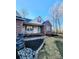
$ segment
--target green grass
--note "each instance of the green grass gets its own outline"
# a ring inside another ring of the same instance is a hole
[[[62,57],[63,57],[63,43],[60,41],[55,41],[57,47]]]
[[[44,47],[40,50],[38,58],[41,59],[62,59],[63,57],[63,39],[61,38],[50,37],[46,37],[45,42],[45,43]]]

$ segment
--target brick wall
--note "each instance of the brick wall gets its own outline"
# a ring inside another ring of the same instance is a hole
[[[43,27],[43,33],[45,34],[49,32],[52,32],[52,26],[48,24],[44,24]],[[49,31],[47,31],[47,28],[51,30]]]
[[[23,22],[24,21],[16,20],[16,36],[17,34],[22,32]]]

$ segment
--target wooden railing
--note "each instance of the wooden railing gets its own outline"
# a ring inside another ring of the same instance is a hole
[[[42,36],[38,37],[33,37],[27,38],[27,36],[24,40],[24,41],[35,40],[39,39],[43,39],[47,36]]]

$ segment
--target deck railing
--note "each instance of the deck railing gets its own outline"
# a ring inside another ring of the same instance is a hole
[[[41,36],[39,37],[32,37],[28,38],[27,36],[24,40],[25,41],[34,40],[38,40],[36,39],[40,40],[38,39],[43,39],[47,36]]]

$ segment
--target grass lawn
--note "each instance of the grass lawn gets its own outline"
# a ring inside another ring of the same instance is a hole
[[[46,37],[45,41],[45,45],[44,46],[40,51],[38,57],[40,59],[63,59],[63,38],[51,37]]]

